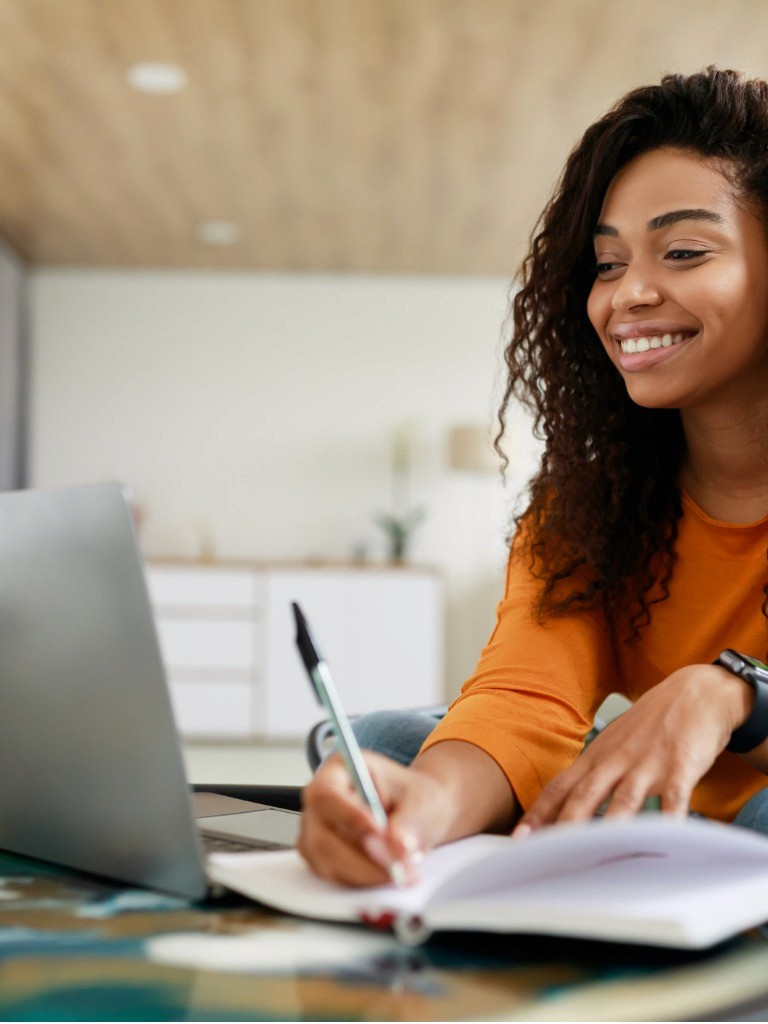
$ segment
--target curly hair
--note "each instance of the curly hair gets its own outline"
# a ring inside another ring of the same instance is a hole
[[[754,205],[768,222],[768,83],[711,67],[690,76],[670,73],[657,85],[633,89],[588,129],[568,159],[558,185],[535,228],[510,311],[511,339],[506,347],[507,383],[499,413],[498,452],[513,396],[534,414],[536,435],[546,442],[539,469],[530,485],[530,504],[515,523],[524,523],[532,570],[543,582],[537,614],[543,616],[600,607],[614,627],[621,617],[626,625],[625,640],[634,640],[650,619],[650,605],[667,598],[675,561],[675,546],[682,509],[678,478],[685,452],[685,438],[677,409],[648,409],[634,404],[587,318],[587,299],[595,277],[592,235],[608,185],[619,170],[639,154],[662,147],[678,148],[717,162],[740,200]]]

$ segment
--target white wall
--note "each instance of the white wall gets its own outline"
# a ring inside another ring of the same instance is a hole
[[[498,388],[497,369],[508,283],[498,280],[210,273],[41,270],[32,273],[31,481],[39,486],[118,478],[129,484],[145,511],[142,539],[147,555],[195,555],[210,542],[219,556],[261,559],[347,558],[361,544],[374,559],[383,557],[383,536],[371,517],[388,509],[390,437],[404,422],[415,425],[412,498],[428,512],[414,539],[411,560],[441,566],[448,584],[448,691],[453,693],[472,666],[490,627],[502,577],[509,504],[497,479],[452,473],[447,466],[447,430],[458,422],[491,420]],[[509,496],[516,493],[533,468],[536,450],[523,415],[513,426]]]

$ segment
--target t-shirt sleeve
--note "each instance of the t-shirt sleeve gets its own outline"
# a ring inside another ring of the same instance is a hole
[[[598,611],[582,611],[538,621],[533,610],[541,583],[531,572],[528,555],[515,542],[509,558],[504,596],[498,607],[496,625],[476,668],[445,716],[426,741],[422,750],[449,739],[472,743],[492,757],[506,775],[523,809],[529,808],[545,784],[579,755],[597,709],[608,694],[622,689],[604,616]]]

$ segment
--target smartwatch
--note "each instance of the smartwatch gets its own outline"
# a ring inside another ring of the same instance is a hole
[[[725,749],[730,752],[747,753],[762,743],[768,736],[768,665],[746,655],[741,654],[731,649],[724,649],[713,664],[720,666],[749,683],[755,692],[755,701],[751,711],[745,722],[732,733],[731,738]]]

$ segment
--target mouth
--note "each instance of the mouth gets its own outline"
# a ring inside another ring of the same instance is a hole
[[[623,354],[645,353],[651,350],[663,348],[670,348],[680,344],[694,336],[695,330],[673,333],[651,334],[634,338],[622,339],[616,339]]]

